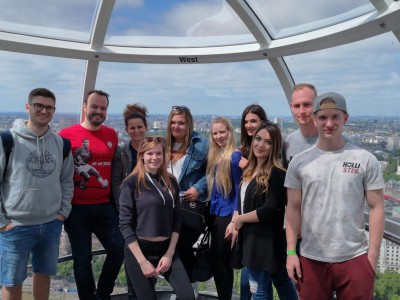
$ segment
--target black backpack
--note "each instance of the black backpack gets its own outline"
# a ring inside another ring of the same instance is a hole
[[[2,131],[1,130],[0,135],[5,153],[6,161],[5,167],[3,173],[3,179],[4,181],[4,176],[6,171],[10,155],[12,151],[14,143],[13,142],[13,138],[11,133],[10,130],[5,130],[7,131]],[[67,157],[71,149],[71,144],[70,140],[63,137],[62,136],[63,142],[63,161]]]

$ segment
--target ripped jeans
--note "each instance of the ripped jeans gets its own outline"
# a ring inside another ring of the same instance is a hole
[[[259,269],[251,268],[247,268],[249,275],[250,290],[252,294],[254,300],[269,300],[270,295],[269,288],[272,281],[279,295],[279,299],[284,300],[297,300],[298,298],[296,290],[288,275],[286,270],[283,270],[279,273],[272,274],[269,272]],[[273,299],[273,295],[271,298],[270,299]]]

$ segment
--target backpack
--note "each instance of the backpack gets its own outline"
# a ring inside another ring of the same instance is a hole
[[[14,143],[13,142],[13,138],[11,133],[10,130],[5,130],[7,131],[2,131],[1,130],[0,135],[5,153],[6,161],[5,167],[3,173],[3,180],[6,171],[10,155],[11,154]],[[63,137],[62,136],[63,142],[63,162],[71,150],[71,144],[70,140]]]

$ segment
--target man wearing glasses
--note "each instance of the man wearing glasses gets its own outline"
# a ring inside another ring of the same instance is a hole
[[[117,212],[110,201],[110,185],[112,161],[118,140],[115,130],[103,125],[106,119],[109,102],[109,95],[102,90],[93,90],[88,93],[83,104],[85,119],[82,123],[71,126],[60,131],[60,135],[71,140],[73,154],[75,158],[75,163],[80,160],[84,165],[76,166],[74,178],[75,187],[71,213],[65,224],[65,229],[68,235],[72,250],[74,272],[79,298],[84,300],[109,299],[114,287],[115,282],[122,264],[124,255],[124,241],[118,226],[119,222]],[[106,252],[106,258],[96,287],[91,265],[92,253],[92,232],[96,235]],[[83,170],[87,173],[83,187],[82,182]]]
[[[2,299],[22,299],[22,283],[27,277],[28,256],[32,255],[33,284],[33,295],[35,299],[49,299],[50,275],[56,275],[60,236],[63,223],[70,213],[73,193],[73,159],[70,151],[63,153],[64,145],[62,138],[53,133],[49,126],[55,111],[56,96],[50,91],[44,88],[37,88],[30,92],[26,109],[29,116],[28,121],[16,119],[10,132],[8,140],[0,140],[0,183],[1,187],[0,208],[0,285],[2,285]],[[7,145],[12,149],[9,156],[5,152]]]

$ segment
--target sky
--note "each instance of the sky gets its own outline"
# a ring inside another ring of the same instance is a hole
[[[146,106],[151,114],[168,114],[172,105],[187,105],[194,114],[208,114],[226,116],[239,115],[248,104],[257,103],[265,108],[269,116],[289,116],[290,112],[286,97],[268,60],[235,63],[180,65],[133,64],[100,62],[95,88],[106,90],[110,95],[109,113],[121,113],[125,104],[139,102]],[[347,100],[350,115],[385,116],[398,116],[400,109],[400,43],[392,33],[386,33],[376,37],[339,47],[291,56],[284,58],[296,82],[309,82],[315,85],[319,93],[334,91],[343,94]],[[247,35],[248,31],[237,17],[228,17],[232,12],[229,6],[222,5],[222,0],[182,1],[136,0],[117,0],[106,38],[155,35],[165,37],[201,37],[226,35]],[[51,89],[57,96],[57,112],[79,112],[82,93],[86,61],[0,51],[0,99],[1,111],[8,112],[23,111],[30,90],[39,86]],[[71,37],[75,35],[84,41],[89,35],[93,20],[93,12],[96,7],[95,2],[90,0],[69,0],[62,9],[54,7],[54,0],[32,0],[32,5],[27,6],[25,1],[19,0],[10,1],[0,0],[0,29],[16,22],[35,26],[36,30],[41,30],[45,26],[52,26],[51,34],[61,34],[53,28],[66,28]],[[311,0],[318,8],[318,13],[324,14],[323,1]],[[38,6],[46,8],[39,16],[32,8]],[[284,10],[277,9],[273,19],[279,20],[279,13],[284,17]],[[333,7],[328,7],[327,16],[331,13]],[[357,0],[356,6],[366,1]],[[346,1],[340,0],[340,5],[346,5]],[[79,5],[79,9],[72,9],[73,5]],[[292,17],[303,16],[299,12]],[[291,0],[296,4],[299,0]]]

